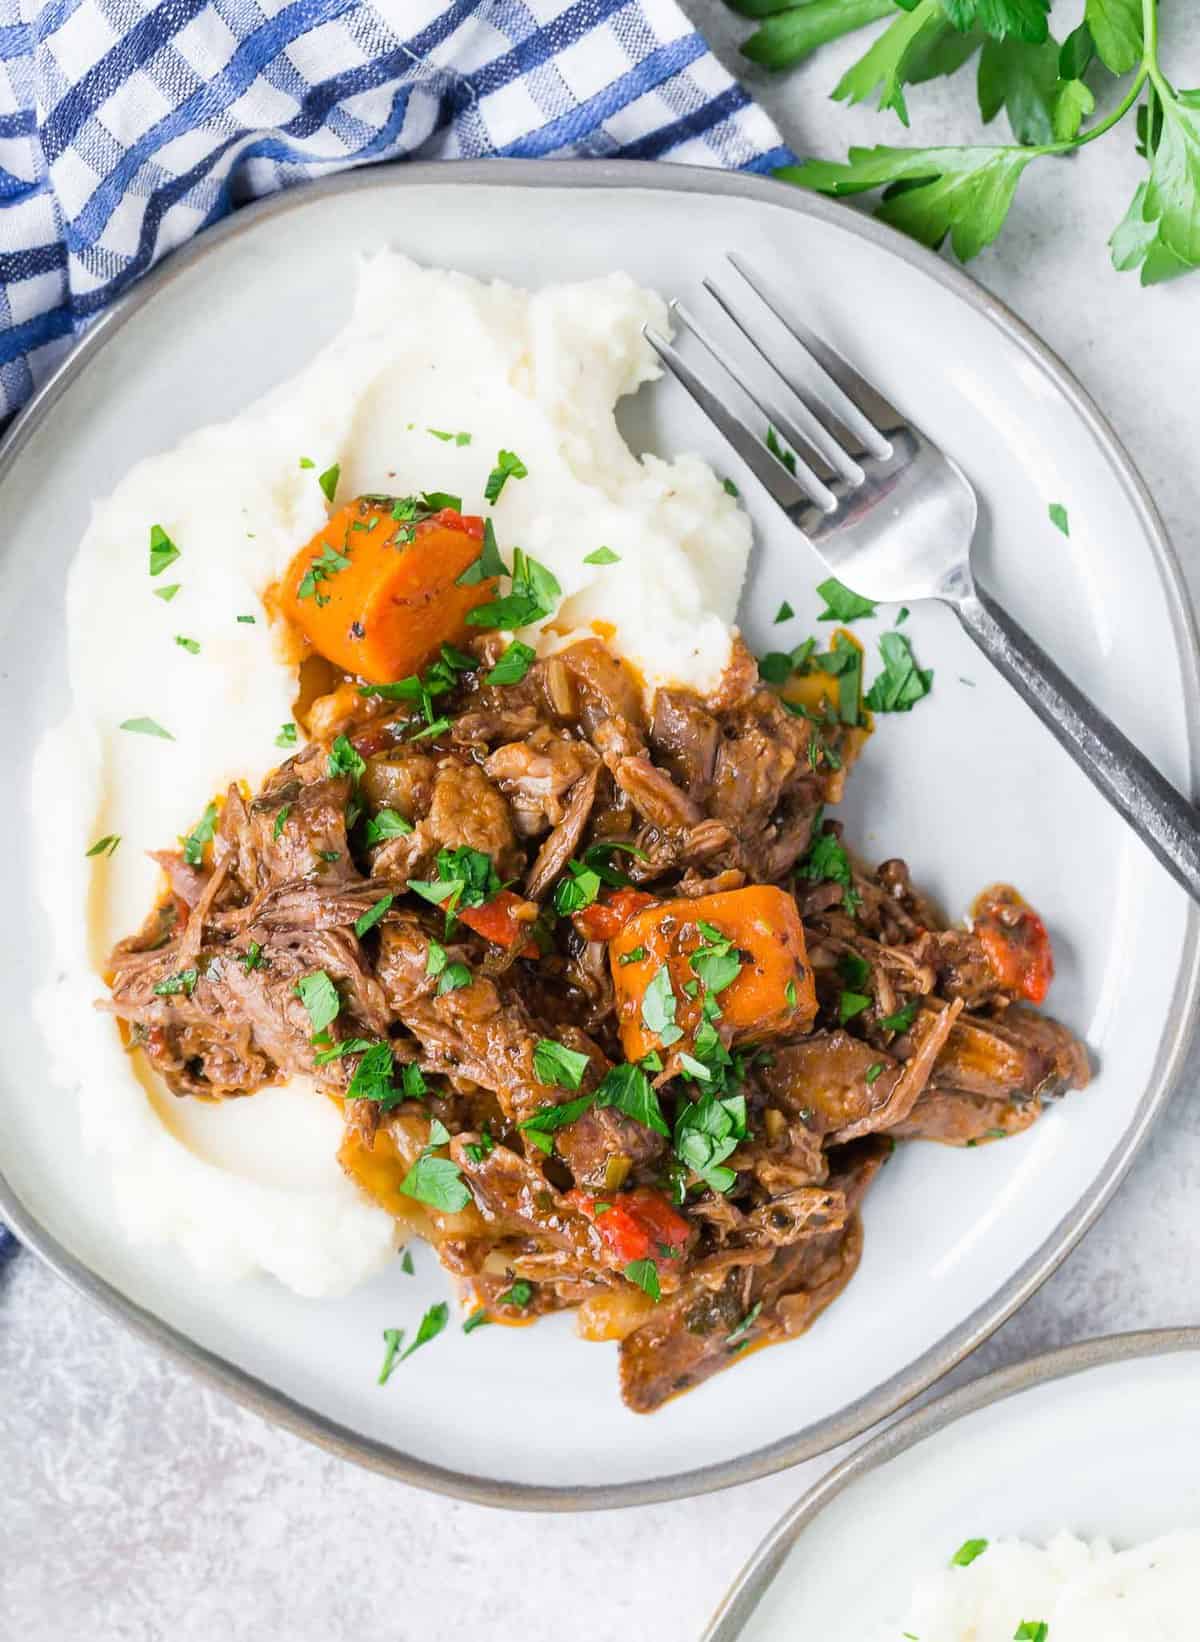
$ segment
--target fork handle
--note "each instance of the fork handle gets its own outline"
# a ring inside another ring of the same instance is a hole
[[[1042,648],[986,591],[976,585],[973,591],[951,601],[962,626],[1037,715],[1095,785],[1193,899],[1200,902],[1200,812],[1076,686]]]

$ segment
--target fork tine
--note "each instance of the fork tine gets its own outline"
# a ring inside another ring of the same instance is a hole
[[[813,396],[790,377],[757,334],[745,313],[709,278],[701,280],[704,288],[801,406],[798,421],[780,416],[776,423],[793,444],[792,429],[822,458],[828,468],[817,470],[823,478],[840,475],[855,487],[862,483],[864,474],[846,447],[856,448],[860,441],[826,406],[821,407],[825,420],[821,419],[812,401]]]
[[[838,505],[823,476],[815,470],[806,456],[813,454],[821,468],[833,478],[832,472],[789,420],[764,403],[743,381],[734,363],[707,336],[678,301],[670,303],[672,313],[698,341],[762,416],[765,432],[757,435],[711,390],[672,347],[672,360],[665,360],[707,414],[726,435],[750,467],[785,509],[793,506],[801,499],[814,503],[821,512],[829,513]],[[790,447],[795,466],[786,466],[765,444],[766,432],[777,424]],[[775,487],[782,474],[785,494],[781,496]]]
[[[821,446],[807,436],[805,429],[773,400],[769,402],[747,388],[738,364],[678,300],[674,299],[670,304],[671,312],[685,329],[701,344],[726,374],[747,394],[766,420],[798,457],[802,456],[813,475],[824,485],[835,480],[848,464],[852,470],[842,476],[861,483],[862,473],[838,450],[838,464],[828,460]]]
[[[763,441],[741,422],[691,368],[668,340],[647,325],[643,333],[665,366],[687,391],[782,508],[789,509],[804,501],[812,501],[824,511],[830,511],[836,501],[818,478],[797,457],[797,473],[793,476],[767,449]]]
[[[838,414],[847,421],[847,412],[873,452],[882,459],[891,453],[887,431],[907,427],[906,419],[835,349],[794,316],[782,313],[779,305],[760,280],[734,252],[726,254],[729,263],[806,352],[821,371],[840,408]]]

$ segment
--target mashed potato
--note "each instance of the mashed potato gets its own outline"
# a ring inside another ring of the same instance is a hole
[[[255,786],[282,757],[275,738],[292,716],[295,676],[268,618],[263,596],[328,515],[318,475],[339,465],[338,500],[368,491],[446,490],[462,496],[465,511],[485,511],[483,488],[501,447],[519,455],[528,477],[509,480],[492,513],[501,547],[520,546],[555,572],[565,595],[551,626],[524,635],[544,651],[599,623],[647,681],[715,686],[725,665],[750,543],[748,520],[697,457],[636,459],[615,428],[613,405],[657,372],[641,326],[666,327],[663,301],[621,275],[531,293],[418,266],[388,253],[364,264],[355,312],[346,329],[296,377],[228,423],[199,430],[174,449],[140,462],[96,508],[67,583],[71,715],[40,747],[35,772],[41,891],[56,942],[56,980],[38,1000],[59,1082],[79,1087],[86,1143],[111,1159],[118,1210],[132,1237],[174,1240],[206,1274],[226,1278],[262,1269],[308,1295],[342,1291],[382,1265],[395,1245],[392,1221],[344,1178],[335,1160],[341,1118],[303,1079],[223,1105],[168,1097],[139,1056],[125,1054],[113,1021],[92,1008],[113,941],[137,929],[156,898],[160,873],[145,853],[187,833],[214,795],[238,778]],[[180,556],[149,575],[150,526],[164,530]],[[98,838],[122,837],[113,855],[84,855]],[[585,563],[603,546],[618,562]]]
[[[1176,1533],[1118,1552],[1102,1539],[1089,1544],[1064,1531],[1043,1548],[1021,1541],[996,1541],[966,1567],[950,1567],[917,1580],[910,1612],[897,1631],[890,1626],[878,1642],[896,1642],[897,1636],[913,1636],[924,1642],[1010,1642],[1014,1635],[1039,1642],[1081,1642],[1183,1642],[1200,1634],[1200,1533]]]

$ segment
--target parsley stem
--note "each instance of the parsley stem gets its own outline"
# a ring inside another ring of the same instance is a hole
[[[1127,94],[1112,112],[1103,120],[1083,134],[1070,141],[1049,145],[1042,149],[1042,153],[1066,153],[1082,147],[1105,134],[1124,118],[1139,97],[1148,75],[1153,76],[1155,72],[1148,55],[1139,70]],[[1153,7],[1154,0],[1145,0],[1146,5]]]

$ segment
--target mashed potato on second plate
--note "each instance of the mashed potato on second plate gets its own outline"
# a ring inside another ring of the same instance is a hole
[[[57,1081],[79,1087],[86,1141],[111,1159],[119,1211],[132,1237],[174,1240],[206,1274],[227,1278],[262,1269],[309,1295],[342,1291],[385,1263],[394,1245],[393,1222],[342,1176],[335,1159],[341,1117],[301,1079],[225,1104],[173,1100],[122,1046],[114,1021],[93,1009],[112,942],[137,927],[154,900],[159,868],[144,854],[188,833],[215,794],[237,779],[255,786],[285,755],[276,739],[291,717],[296,675],[269,620],[264,595],[329,512],[318,477],[338,467],[337,499],[368,491],[458,493],[467,512],[491,512],[502,548],[517,545],[552,569],[564,593],[552,627],[523,634],[545,652],[598,623],[647,681],[712,688],[726,665],[750,543],[749,521],[700,459],[634,458],[615,427],[613,404],[658,372],[641,326],[666,326],[663,302],[622,275],[531,293],[418,266],[388,253],[366,263],[350,325],[297,376],[229,422],[200,430],[174,449],[141,462],[96,509],[69,576],[67,605],[72,713],[42,744],[34,773],[43,896],[56,944],[56,979],[40,999]],[[483,489],[502,448],[526,467],[488,510]],[[109,834],[122,838],[113,855],[84,853]],[[164,532],[157,557],[150,557],[151,526]]]

